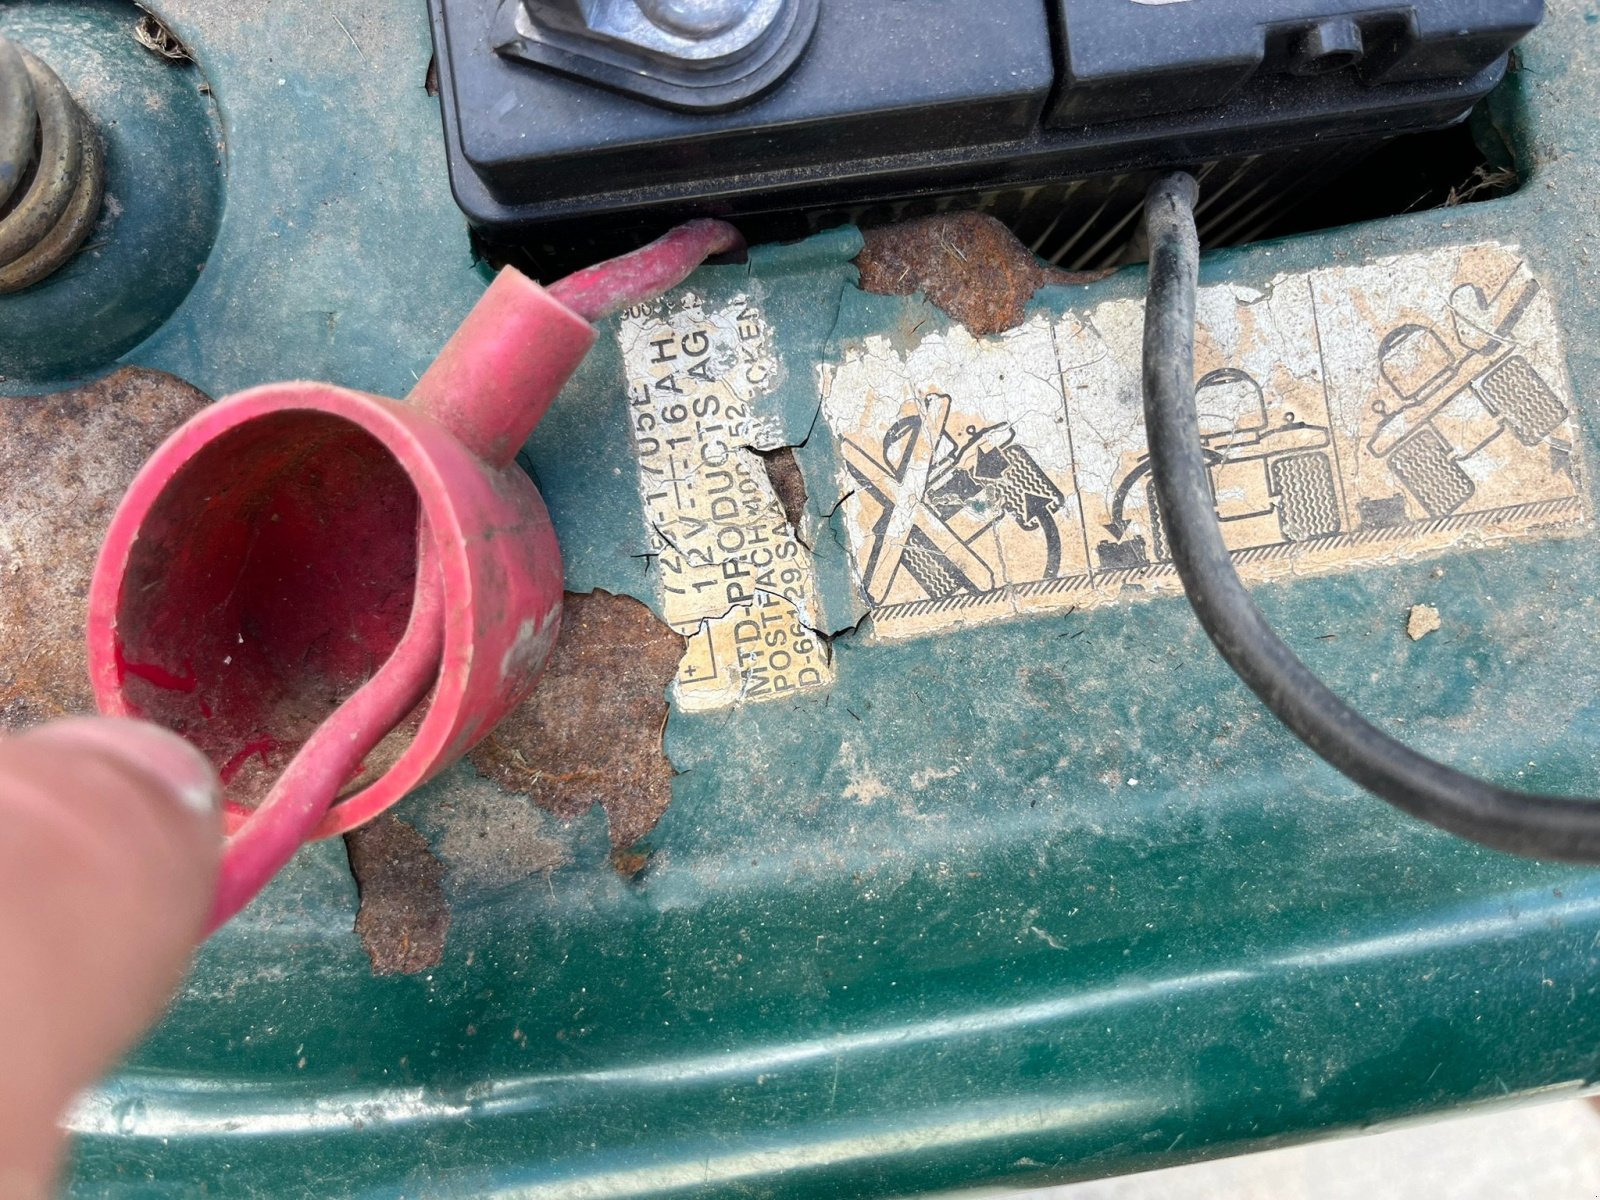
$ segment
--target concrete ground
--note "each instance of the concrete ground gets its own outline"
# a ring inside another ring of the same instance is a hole
[[[1107,1180],[1014,1194],[1011,1200],[1418,1200],[1600,1200],[1600,1113],[1586,1101],[1564,1101],[1445,1119],[1421,1126]]]

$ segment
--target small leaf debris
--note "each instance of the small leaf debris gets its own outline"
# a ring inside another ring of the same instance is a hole
[[[193,54],[189,47],[163,22],[151,12],[144,11],[134,26],[133,35],[136,41],[158,55],[174,62],[193,61]]]

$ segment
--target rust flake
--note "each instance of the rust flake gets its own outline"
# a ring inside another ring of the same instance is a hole
[[[925,217],[863,232],[865,247],[856,259],[862,290],[875,294],[907,296],[921,290],[927,299],[978,337],[999,333],[1022,324],[1026,304],[1041,286],[1090,282],[1110,272],[1070,272],[1043,265],[1001,221],[981,213],[952,213]]]
[[[344,836],[351,871],[359,888],[360,903],[354,927],[377,975],[414,974],[429,970],[440,963],[452,917],[441,885],[445,868],[415,827],[388,812]]]
[[[786,519],[797,540],[800,539],[804,514],[808,499],[806,484],[793,447],[784,446],[769,450],[755,450],[756,454],[761,458],[766,474],[782,507]]]
[[[87,592],[95,558],[116,505],[147,457],[177,425],[211,402],[207,395],[175,376],[149,369],[125,368],[88,385],[40,397],[11,397],[0,400],[0,729],[19,729],[68,714],[94,711],[83,640]]]
[[[670,802],[673,771],[662,750],[661,737],[668,711],[666,690],[678,671],[686,640],[632,597],[597,592],[566,594],[560,635],[547,670],[533,694],[471,753],[471,761],[486,775],[559,817],[572,818],[597,803],[606,811],[617,869],[633,875],[643,864],[630,850],[652,831]]]

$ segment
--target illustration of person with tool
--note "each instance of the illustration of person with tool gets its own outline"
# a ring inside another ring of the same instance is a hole
[[[880,448],[866,448],[847,438],[841,439],[842,456],[858,487],[878,503],[880,511],[872,532],[872,548],[861,576],[869,604],[882,604],[902,567],[930,599],[960,593],[976,594],[993,590],[1004,574],[987,542],[1007,520],[1026,533],[1038,535],[1042,564],[1027,576],[1050,579],[1060,570],[1063,538],[1056,517],[1066,499],[1007,424],[951,426],[952,397],[944,393],[931,393],[918,403],[919,412],[901,417],[886,431]]]
[[[1230,367],[1211,371],[1197,382],[1195,394],[1214,502],[1232,547],[1304,541],[1340,532],[1341,523],[1329,429],[1286,412],[1274,421],[1261,384],[1245,371]],[[1104,570],[1145,566],[1169,557],[1154,487],[1150,479],[1150,459],[1144,454],[1122,478],[1111,502],[1112,519],[1105,527],[1111,536],[1096,545],[1098,565]],[[1137,533],[1128,536],[1133,523],[1124,515],[1131,492],[1142,481],[1150,540]]]
[[[1529,279],[1517,288],[1510,279],[1490,298],[1476,284],[1461,284],[1450,297],[1450,329],[1434,324],[1406,323],[1389,330],[1379,345],[1379,373],[1385,389],[1372,408],[1382,419],[1366,444],[1370,454],[1388,462],[1389,469],[1429,517],[1443,517],[1461,508],[1474,494],[1477,486],[1463,464],[1509,430],[1523,446],[1535,446],[1567,420],[1567,407],[1519,349],[1514,331],[1540,290],[1538,280]]]

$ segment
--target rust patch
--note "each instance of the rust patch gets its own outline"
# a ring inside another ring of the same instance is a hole
[[[0,729],[16,730],[67,714],[94,711],[83,641],[86,597],[95,557],[117,502],[147,457],[176,426],[210,402],[209,397],[177,377],[154,370],[127,367],[89,385],[40,397],[13,397],[0,401]]]
[[[610,857],[611,866],[621,874],[631,879],[639,875],[649,863],[650,855],[642,852],[623,850],[615,850]]]
[[[801,524],[808,497],[805,481],[792,447],[785,446],[774,449],[753,451],[762,459],[767,476],[773,487],[788,522],[798,541],[801,534]]]
[[[1109,272],[1069,272],[1042,264],[1000,220],[978,212],[933,215],[863,232],[865,246],[856,259],[862,290],[877,294],[905,296],[921,290],[927,299],[978,337],[999,333],[1022,324],[1026,303],[1040,287],[1050,284],[1082,283],[1105,277]]]
[[[661,735],[668,712],[666,689],[676,674],[686,641],[634,598],[598,591],[566,595],[561,632],[548,669],[532,695],[471,753],[471,760],[484,774],[558,816],[573,817],[595,803],[605,808],[613,848],[626,851],[653,829],[670,802],[673,771],[661,749]]]
[[[452,788],[437,806],[445,828],[437,849],[449,870],[454,884],[467,889],[502,886],[569,865],[572,857],[570,847],[561,835],[558,823],[524,797],[511,797],[494,791],[481,779],[473,778],[470,783]]]
[[[444,868],[420,833],[406,821],[387,813],[344,836],[351,871],[359,887],[360,903],[354,927],[377,975],[417,974],[439,964],[452,918],[441,885]]]

